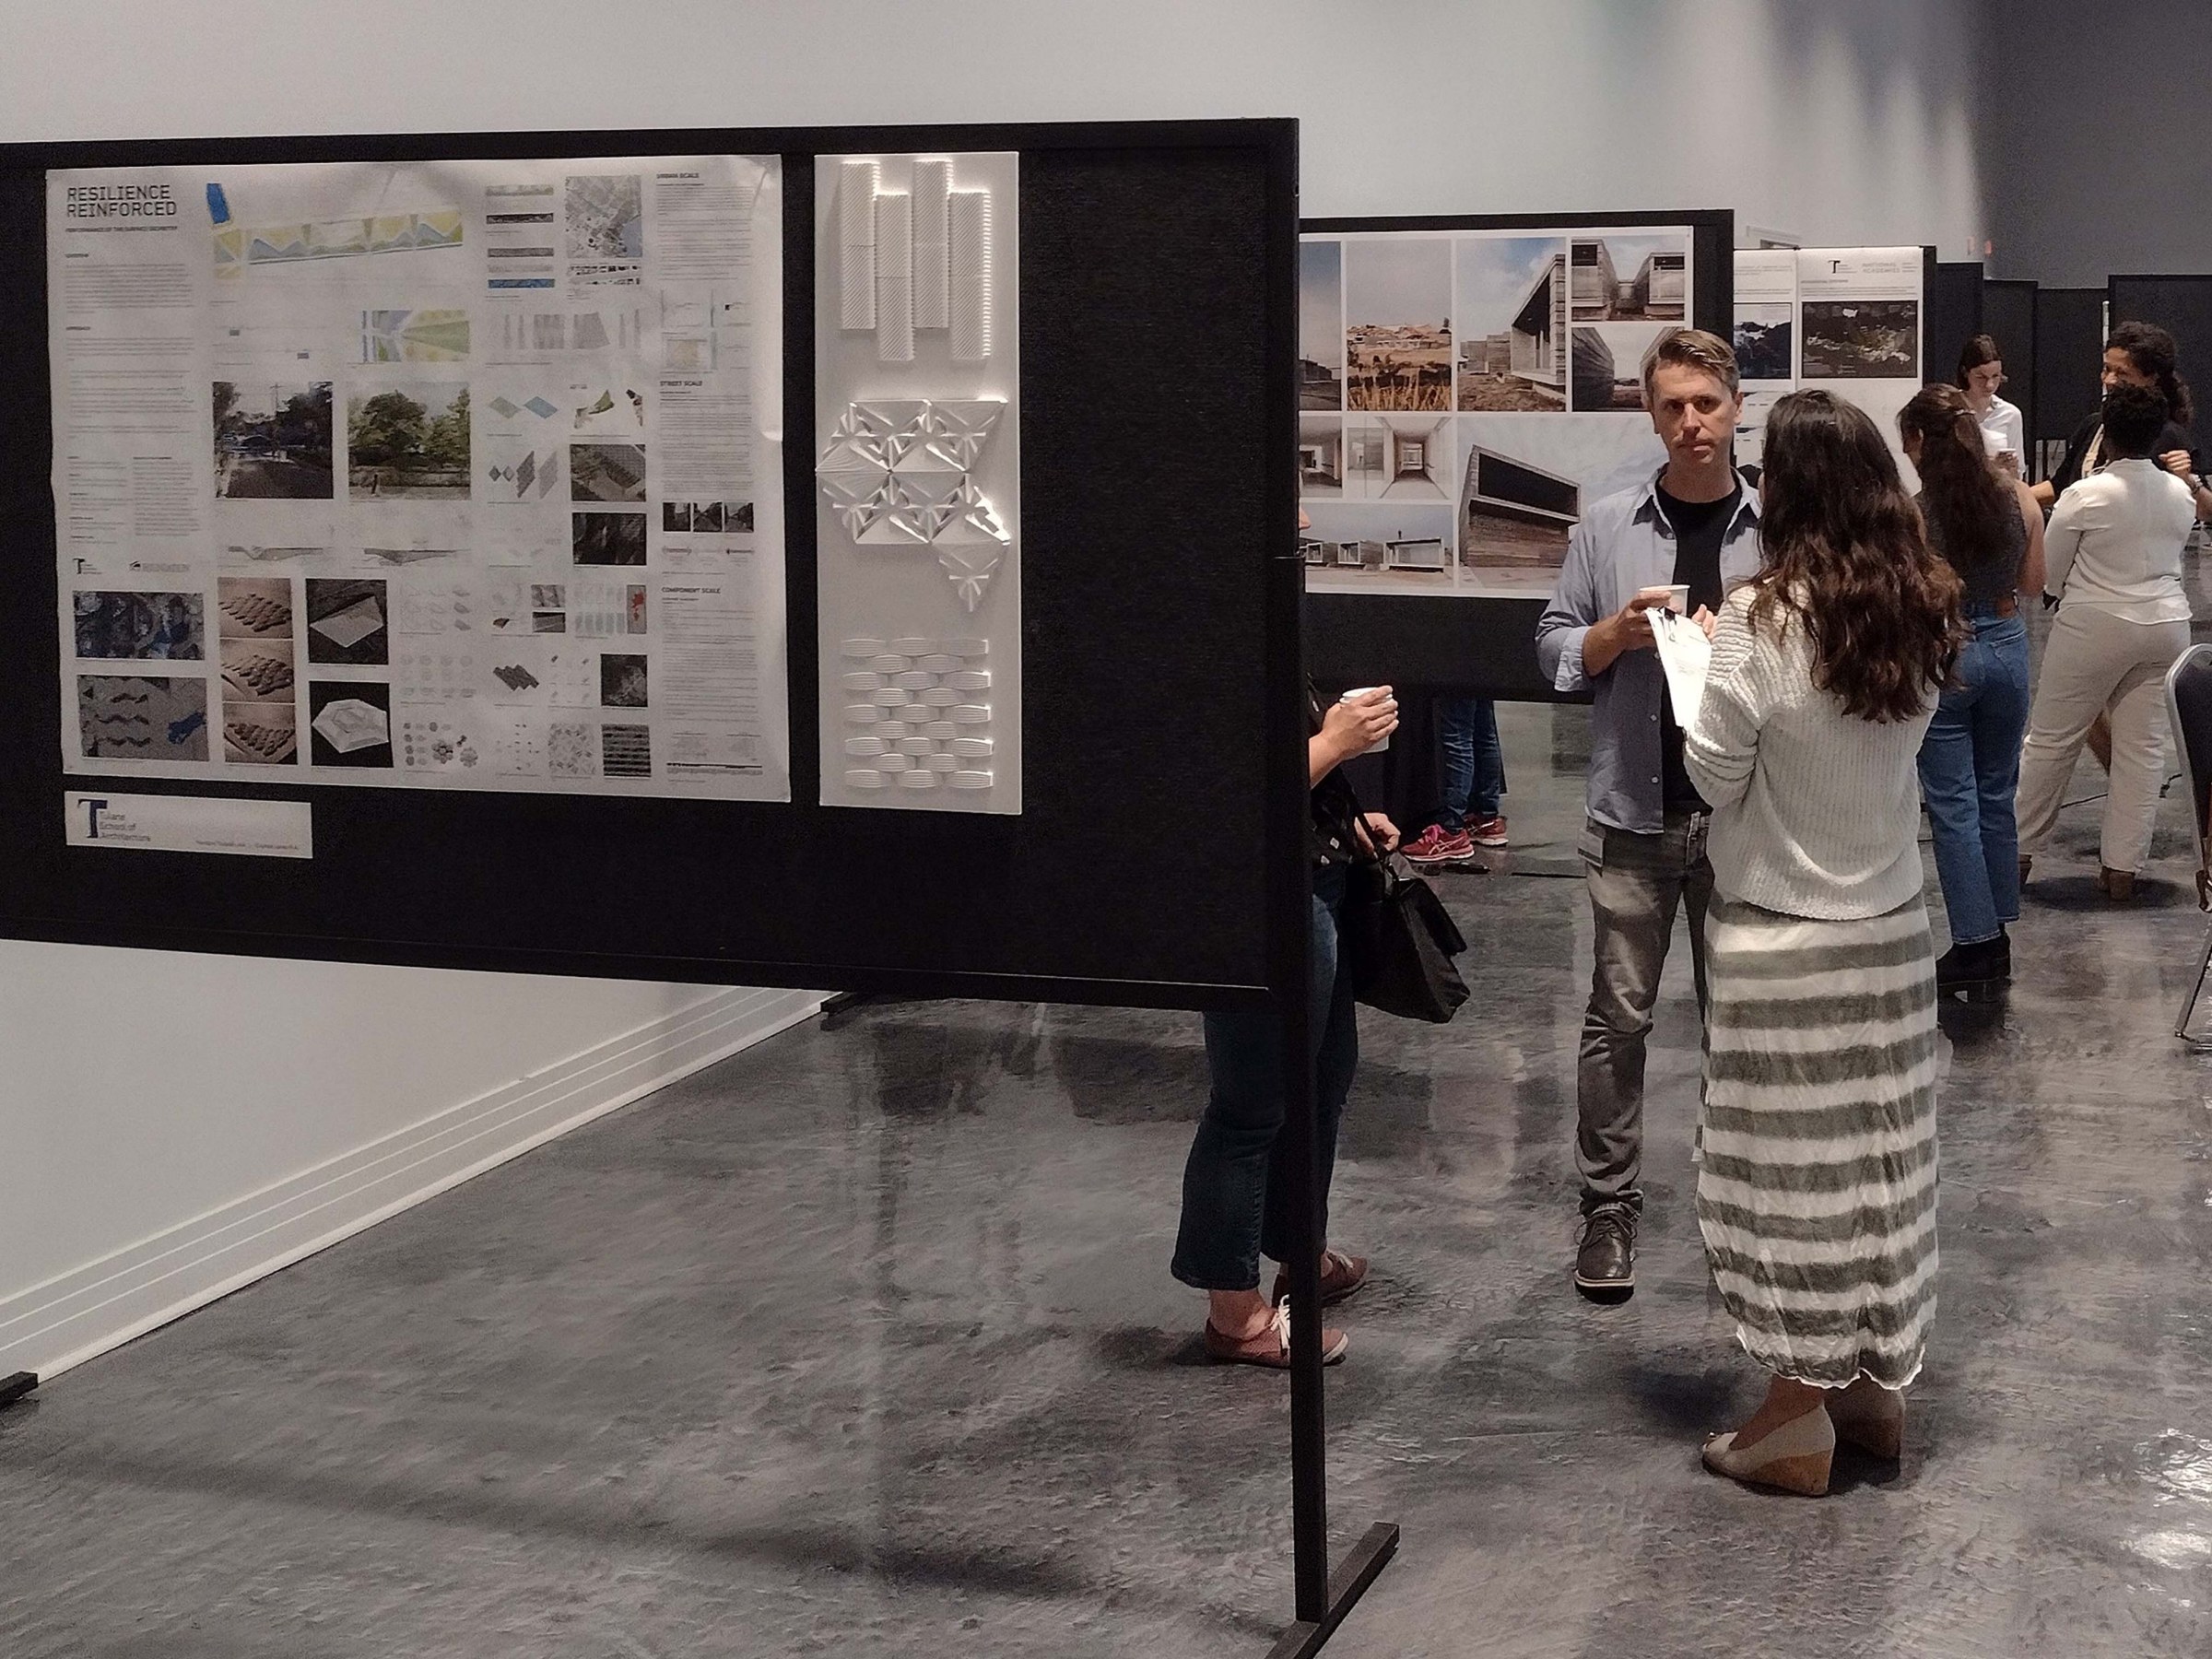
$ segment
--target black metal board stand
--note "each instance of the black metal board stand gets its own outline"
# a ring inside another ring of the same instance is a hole
[[[1277,121],[571,132],[119,141],[0,147],[0,225],[18,252],[0,275],[0,694],[20,715],[0,730],[0,937],[323,959],[883,994],[1277,1013],[1296,1182],[1291,1452],[1295,1618],[1277,1653],[1315,1653],[1391,1556],[1397,1529],[1380,1524],[1330,1573],[1317,1284],[1321,1247],[1308,994],[1311,962],[1302,566],[1297,557],[1297,125]],[[101,782],[64,767],[47,339],[45,171],[297,163],[701,154],[779,155],[784,181],[784,469],[793,802],[789,805],[328,787],[302,780],[129,781],[135,791],[308,802],[315,818],[313,860],[211,859],[63,845],[63,789]],[[814,477],[815,158],[823,155],[1019,151],[1025,707],[1031,731],[1019,818],[867,812],[818,806]],[[388,853],[435,844],[451,856],[411,865]]]

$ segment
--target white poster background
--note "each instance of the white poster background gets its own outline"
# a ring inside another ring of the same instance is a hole
[[[1924,251],[1918,247],[1738,251],[1734,255],[1739,342],[1745,320],[1780,303],[1790,305],[1792,378],[1747,381],[1747,408],[1737,434],[1738,464],[1755,464],[1760,459],[1765,417],[1778,397],[1793,390],[1821,388],[1857,406],[1873,418],[1890,446],[1908,488],[1918,489],[1917,478],[1903,453],[1896,417],[1926,381]],[[1806,304],[1827,309],[1831,315],[1845,309],[1878,311],[1884,328],[1909,329],[1909,346],[1900,344],[1894,363],[1867,360],[1852,375],[1806,372]]]
[[[789,799],[781,463],[781,178],[775,158],[656,157],[102,170],[49,173],[48,244],[65,769],[76,773],[774,800]],[[689,637],[679,665],[663,623],[680,571]]]

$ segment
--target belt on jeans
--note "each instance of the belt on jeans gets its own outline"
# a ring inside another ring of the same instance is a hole
[[[1971,623],[1990,620],[2013,618],[2018,614],[2018,603],[2016,595],[2007,595],[1990,604],[1971,606],[1964,608],[1965,618]]]

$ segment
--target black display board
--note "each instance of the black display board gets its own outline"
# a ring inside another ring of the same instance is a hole
[[[1925,384],[1952,383],[1960,350],[1969,339],[1983,331],[1984,274],[1981,262],[1938,262],[1928,249],[1924,288],[1927,298],[1923,333],[1923,372]]]
[[[2212,392],[2212,276],[2115,276],[2108,278],[2109,312],[2115,325],[2125,321],[2147,322],[2167,329],[2177,340],[2180,374],[2193,383],[2198,405],[2193,431],[2201,449],[2212,429],[2201,401]]]
[[[1296,1616],[1273,1650],[1282,1659],[1316,1653],[1396,1548],[1397,1528],[1376,1524],[1332,1573],[1327,1550],[1313,1087],[1310,1057],[1311,893],[1296,458],[1297,124],[1288,120],[1066,125],[737,129],[96,143],[0,147],[0,218],[18,254],[0,266],[0,437],[13,464],[0,486],[0,676],[14,717],[0,730],[0,936],[438,966],[1001,998],[1272,1011],[1277,1029],[1292,1219],[1291,1463]],[[729,153],[782,156],[784,196],[784,440],[793,805],[144,781],[136,791],[310,800],[315,816],[312,861],[219,857],[65,846],[45,279],[44,171],[56,168]],[[1025,811],[1018,818],[819,807],[814,537],[815,156],[1019,151]]]
[[[2038,444],[2064,444],[2082,420],[2100,407],[2100,373],[2107,292],[2105,288],[2043,288],[2037,296],[2035,335],[2036,370],[2035,402],[2030,412],[2030,436]]]
[[[10,717],[0,728],[0,933],[72,942],[713,982],[1194,1006],[1259,1001],[1266,984],[1263,744],[1267,695],[1296,680],[1297,645],[1267,602],[1275,549],[1293,541],[1295,123],[1226,122],[1035,126],[647,131],[79,144],[0,147],[0,224],[14,253],[0,270],[0,440],[12,462],[0,483],[0,678]],[[660,153],[781,153],[784,167],[786,502],[793,805],[65,777],[60,751],[42,182],[46,168]],[[817,796],[813,333],[815,154],[1018,149],[1024,518],[1025,811],[1018,818],[820,808]],[[61,792],[79,788],[312,800],[316,856],[308,862],[64,847]]]
[[[2029,279],[1989,279],[1983,283],[1981,331],[1992,336],[2001,354],[2006,381],[2000,394],[2023,411],[2023,422],[2031,426],[2036,406],[2037,370],[2036,330],[2039,286]],[[2035,442],[2030,441],[2028,461],[2030,481],[2040,475],[2035,470]]]
[[[1453,693],[1514,700],[1587,701],[1587,694],[1560,694],[1538,669],[1534,633],[1547,599],[1445,597],[1413,594],[1314,594],[1308,595],[1306,648],[1315,681],[1330,690],[1387,682],[1400,694]],[[1729,209],[1602,214],[1582,213],[1320,218],[1303,221],[1303,234],[1335,235],[1406,231],[1499,230],[1688,225],[1693,229],[1693,324],[1729,338],[1734,328],[1733,213]]]

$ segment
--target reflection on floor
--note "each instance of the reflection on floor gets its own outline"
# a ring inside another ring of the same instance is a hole
[[[228,1659],[390,1654],[1208,1655],[1262,1652],[1289,1606],[1283,1380],[1197,1362],[1198,1299],[1166,1277],[1182,1161],[1205,1081],[1194,1020],[1173,1015],[976,1005],[880,1005],[785,1035],[71,1374],[0,1418],[6,1571],[0,1579],[0,1653]],[[2070,810],[2016,941],[2019,980],[2007,1007],[1947,1025],[1940,1325],[1899,1470],[1847,1464],[1828,1500],[1764,1498],[1700,1473],[1698,1440],[1745,1413],[1758,1387],[1710,1293],[1689,1205],[1697,1037],[1684,971],[1661,1008],[1651,1077],[1649,1221],[1635,1300],[1598,1309],[1570,1290],[1571,1068],[1589,948],[1580,882],[1502,874],[1439,878],[1474,946],[1475,1003],[1441,1031],[1369,1015],[1337,1195],[1338,1241],[1374,1256],[1378,1281],[1344,1312],[1353,1352],[1331,1379],[1331,1513],[1339,1549],[1378,1517],[1403,1523],[1405,1548],[1329,1650],[1343,1656],[2199,1655],[2212,1650],[2212,1071],[2167,1035],[2196,941],[2178,800],[2167,803],[2149,900],[2115,911],[2092,897],[2093,818]],[[1572,844],[1580,715],[1512,710],[1506,723],[1515,830]]]

